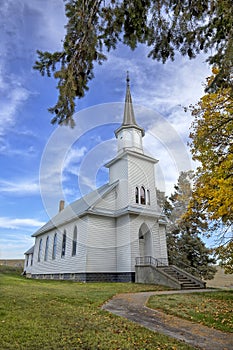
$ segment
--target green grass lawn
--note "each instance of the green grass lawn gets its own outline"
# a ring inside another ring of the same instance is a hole
[[[97,350],[95,349],[109,350],[113,349],[118,350],[134,349],[183,350],[193,349],[192,347],[168,337],[155,333],[129,321],[111,314],[100,308],[103,303],[117,293],[155,290],[161,290],[163,287],[126,283],[79,283],[68,281],[29,280],[19,275],[18,269],[0,268],[0,349],[44,350],[49,349],[57,350],[62,349],[72,350],[76,349]],[[154,296],[150,298],[148,306],[154,308],[162,310],[168,313],[210,326],[228,332],[232,332],[233,324],[232,316],[233,304],[233,290],[207,293],[181,294]]]
[[[60,281],[32,280],[26,279],[15,272],[1,273],[0,269],[0,350],[14,349],[29,350],[63,349],[70,350],[79,349],[94,350],[98,349],[133,350],[155,349],[160,350],[184,350],[193,349],[192,347],[168,337],[150,331],[134,323],[101,310],[100,306],[115,294],[121,292],[132,292],[163,289],[161,287],[123,283],[79,283],[67,281]]]
[[[169,295],[153,296],[149,299],[148,306],[155,309],[161,310],[168,314],[170,314],[206,325],[206,326],[215,328],[222,331],[229,332],[233,332],[233,291],[223,291],[189,294],[175,294]]]

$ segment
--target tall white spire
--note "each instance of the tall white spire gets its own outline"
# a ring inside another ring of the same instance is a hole
[[[127,149],[130,149],[138,152],[143,153],[142,142],[142,138],[145,134],[144,129],[138,125],[135,118],[133,106],[130,89],[130,83],[129,74],[127,71],[126,86],[126,91],[124,111],[123,121],[121,125],[115,132],[116,137],[118,140],[118,153],[119,153]]]

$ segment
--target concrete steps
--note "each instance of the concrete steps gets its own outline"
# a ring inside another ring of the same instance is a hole
[[[205,283],[202,281],[180,269],[179,269],[175,266],[171,265],[173,266],[167,266],[158,268],[160,269],[165,273],[170,276],[174,279],[178,281],[180,283],[181,289],[185,290],[192,289],[200,289],[205,288]]]
[[[143,283],[164,285],[176,289],[181,289],[185,290],[192,289],[202,289],[206,288],[206,283],[199,278],[180,268],[174,265],[167,265],[167,261],[163,261],[162,259],[156,259],[150,256],[143,257],[137,257],[135,267],[135,283]]]

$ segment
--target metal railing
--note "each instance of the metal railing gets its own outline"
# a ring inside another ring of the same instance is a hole
[[[169,266],[168,265],[167,259],[157,259],[151,256],[145,256],[143,257],[136,257],[136,266],[151,265],[157,267]]]
[[[202,275],[200,271],[198,269],[183,262],[178,259],[174,259],[173,257],[172,265],[174,265],[195,276],[202,279]]]

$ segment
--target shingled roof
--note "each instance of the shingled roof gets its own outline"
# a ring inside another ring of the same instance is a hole
[[[32,235],[32,237],[35,237],[50,230],[70,221],[81,216],[85,215],[89,210],[92,214],[95,212],[93,208],[98,202],[100,200],[118,185],[118,181],[111,184],[106,184],[75,201],[66,207],[50,220],[48,222]]]

